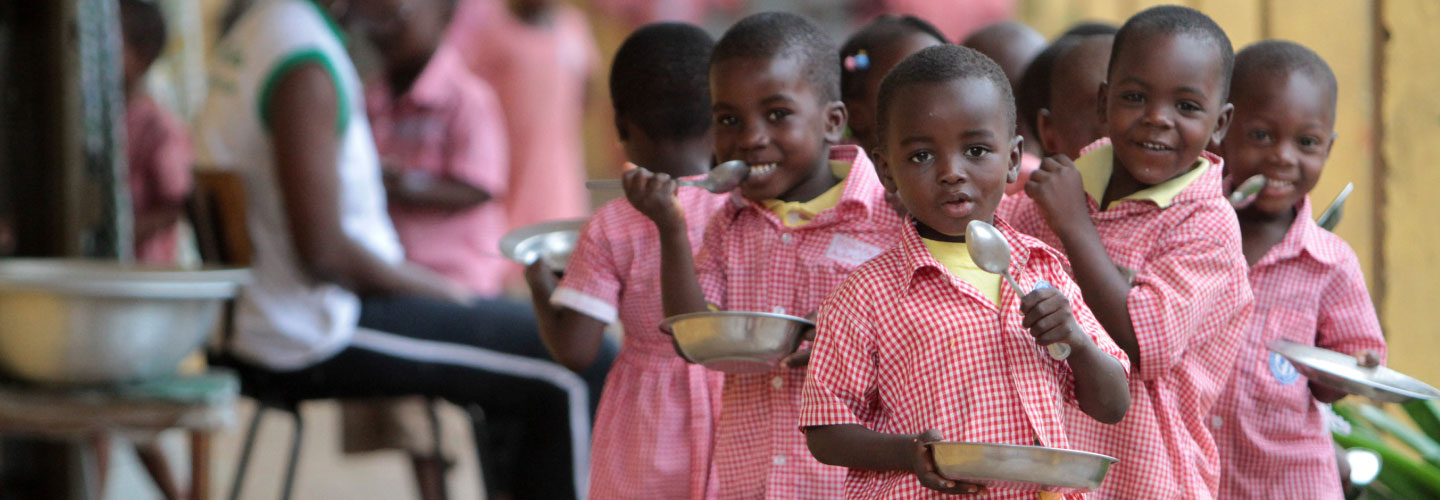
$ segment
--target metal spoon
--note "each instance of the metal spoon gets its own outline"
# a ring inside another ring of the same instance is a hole
[[[1237,209],[1246,207],[1255,200],[1259,192],[1264,188],[1267,181],[1263,174],[1256,174],[1242,182],[1229,196],[1228,198],[1232,206]]]
[[[732,160],[714,166],[704,178],[689,180],[683,179],[678,181],[678,186],[692,186],[699,187],[713,193],[726,193],[734,190],[748,177],[749,169],[745,162],[741,160]],[[595,190],[608,189],[622,189],[623,185],[621,179],[608,179],[606,180],[594,180],[585,182],[587,189]]]
[[[1347,184],[1327,208],[1321,214],[1317,219],[1317,224],[1321,227],[1329,231],[1333,231],[1340,221],[1343,214],[1343,207],[1346,200],[1354,188],[1353,182]]]
[[[986,222],[975,220],[968,224],[966,230],[966,246],[972,260],[984,271],[1002,275],[1019,297],[1026,294],[1008,272],[1010,262],[1010,246],[998,229]],[[1064,360],[1071,354],[1071,347],[1061,342],[1046,346],[1049,355],[1056,360]],[[1044,284],[1036,288],[1046,288],[1049,284]]]

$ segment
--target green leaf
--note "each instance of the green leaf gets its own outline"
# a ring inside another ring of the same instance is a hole
[[[1381,477],[1386,478],[1385,484],[1397,492],[1404,494],[1404,498],[1440,498],[1440,468],[1411,459],[1384,442],[1382,437],[1368,430],[1357,427],[1349,436],[1334,434],[1334,439],[1346,448],[1361,447],[1375,451],[1382,456]]]
[[[1377,407],[1368,405],[1358,407],[1360,415],[1414,450],[1429,463],[1440,466],[1440,444],[1414,428],[1396,419]]]
[[[1440,406],[1435,401],[1423,400],[1412,400],[1401,405],[1404,410],[1410,417],[1417,427],[1433,440],[1440,441]]]

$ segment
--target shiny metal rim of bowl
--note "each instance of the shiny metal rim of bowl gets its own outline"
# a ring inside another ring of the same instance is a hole
[[[691,318],[712,317],[753,317],[782,319],[794,321],[808,327],[816,326],[813,321],[800,317],[782,314],[751,311],[703,311],[677,315],[666,318],[661,322],[660,327],[664,332],[672,332],[672,324]]]
[[[529,265],[541,256],[529,248],[534,245],[534,241],[555,232],[573,232],[577,234],[589,218],[576,218],[535,224],[518,228],[502,236],[499,243],[499,250],[504,257],[515,262]]]
[[[941,476],[954,480],[968,480],[1009,487],[1042,486],[1036,490],[1070,493],[1089,491],[1099,487],[1113,464],[1118,463],[1118,459],[1100,454],[1076,450],[995,443],[946,441],[927,444]],[[970,472],[959,471],[964,465],[952,462],[961,455],[969,459],[984,458],[980,471]],[[1060,461],[1069,462],[1058,468]],[[1076,472],[1076,468],[1084,468],[1084,472]]]
[[[218,299],[233,297],[238,287],[250,281],[250,270],[239,268],[213,268],[193,270],[146,266],[88,259],[0,259],[0,290],[7,291],[51,292],[90,296],[149,298]]]
[[[1384,366],[1369,369],[1359,367],[1356,359],[1345,354],[1284,339],[1274,339],[1266,343],[1268,349],[1280,355],[1302,370],[1310,370],[1349,384],[1353,384],[1357,387],[1336,387],[1349,392],[1359,392],[1363,395],[1394,402],[1403,402],[1409,399],[1431,400],[1440,399],[1440,391],[1414,378]],[[1383,382],[1371,378],[1378,375],[1401,380],[1414,385],[1420,391],[1412,390]],[[1368,375],[1360,370],[1370,371],[1375,375]],[[1406,399],[1394,399],[1395,396]]]

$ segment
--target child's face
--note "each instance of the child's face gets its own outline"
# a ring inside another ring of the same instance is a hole
[[[845,106],[838,101],[823,102],[819,94],[805,77],[803,64],[795,57],[733,58],[711,65],[711,79],[716,157],[719,161],[742,160],[750,166],[750,175],[740,188],[743,197],[754,200],[779,199],[787,201],[806,201],[798,198],[812,190],[807,188],[823,183],[831,175],[828,166],[828,145],[838,142],[846,122]]]
[[[1221,100],[1223,89],[1222,60],[1216,48],[1196,36],[1182,35],[1152,35],[1136,40],[1128,51],[1123,49],[1110,69],[1107,84],[1100,89],[1099,104],[1109,137],[1114,145],[1115,162],[1140,185],[1147,186],[1163,182],[1186,172],[1206,147],[1221,140],[1233,106]]]
[[[1041,111],[1041,115],[1037,122],[1038,134],[1046,152],[1050,154],[1064,154],[1074,159],[1084,147],[1107,135],[1097,111],[1098,90],[1104,81],[1113,40],[1112,36],[1090,36],[1081,40],[1054,63],[1051,76],[1050,107]]]
[[[411,66],[422,67],[429,59],[439,44],[450,13],[440,0],[352,0],[346,20],[355,25],[373,44],[383,58],[387,66]]]
[[[1265,213],[1280,214],[1291,211],[1315,185],[1333,144],[1335,111],[1327,90],[1307,75],[1297,72],[1286,75],[1263,75],[1240,83],[1245,89],[1238,89],[1233,126],[1219,148],[1232,179],[1239,181],[1257,174],[1264,174],[1268,183],[1250,207]]]
[[[942,43],[928,34],[916,32],[905,36],[889,44],[877,47],[868,55],[870,66],[863,72],[864,86],[863,95],[858,98],[844,101],[849,115],[848,123],[856,142],[868,151],[878,146],[879,138],[875,136],[875,116],[879,87],[886,73],[905,58],[925,48]]]
[[[946,236],[963,236],[968,223],[973,220],[990,222],[1007,184],[1017,179],[1022,140],[1010,132],[1011,126],[1001,106],[1003,95],[990,81],[978,78],[966,78],[947,82],[914,85],[897,94],[889,110],[889,120],[883,143],[874,155],[879,176],[887,191],[897,192],[912,216],[922,224],[922,236],[927,228]]]

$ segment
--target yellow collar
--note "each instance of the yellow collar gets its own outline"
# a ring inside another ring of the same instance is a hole
[[[1097,204],[1101,202],[1113,172],[1114,162],[1112,145],[1106,144],[1076,159],[1075,163],[1082,176],[1082,182],[1086,193],[1096,200]],[[1168,208],[1179,194],[1201,177],[1211,165],[1209,160],[1201,155],[1190,170],[1181,175],[1169,180],[1138,191],[1122,198],[1122,200],[1148,200],[1163,208]],[[1102,212],[1107,207],[1101,207]]]
[[[829,161],[831,173],[842,180],[817,197],[806,202],[787,202],[776,199],[770,199],[762,202],[763,206],[774,214],[787,227],[798,227],[809,223],[821,212],[827,209],[835,207],[840,201],[848,174],[852,163],[843,161]]]

